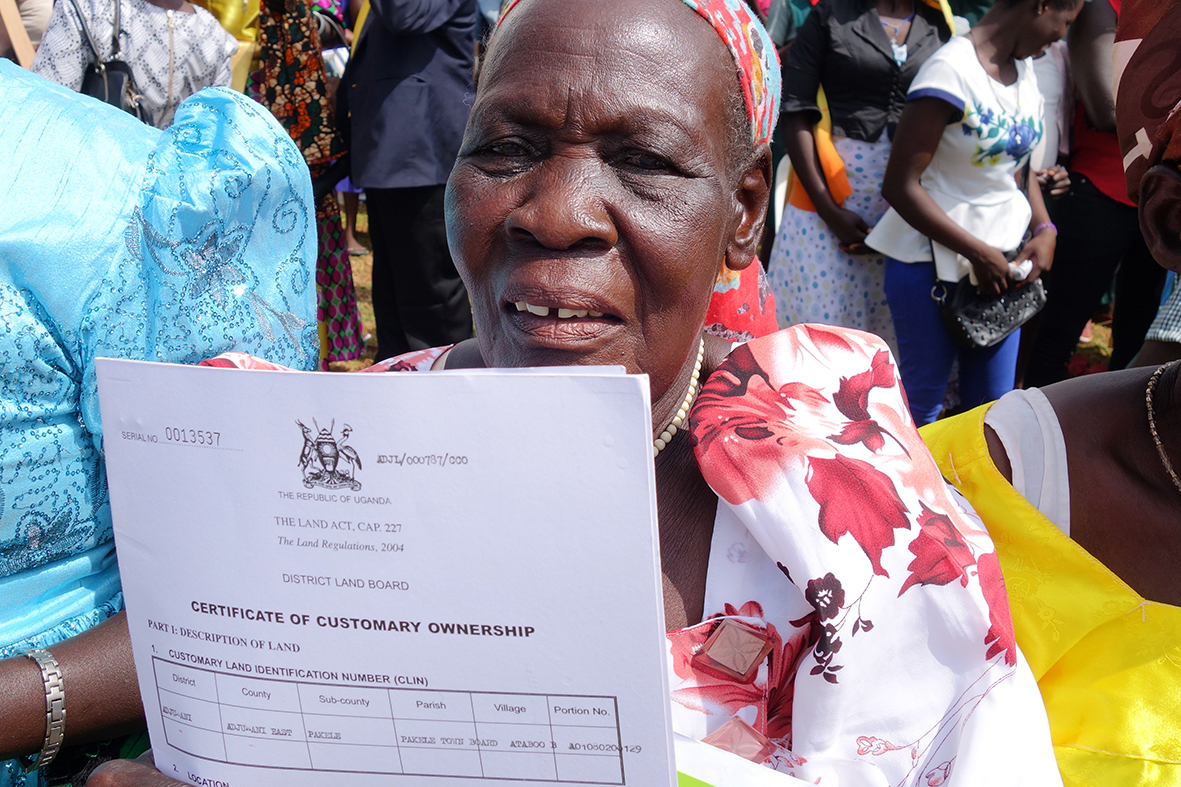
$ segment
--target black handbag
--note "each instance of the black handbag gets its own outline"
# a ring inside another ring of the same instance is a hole
[[[88,65],[85,71],[80,92],[120,108],[144,122],[150,122],[142,103],[142,96],[136,88],[129,64],[119,59],[120,2],[116,0],[113,24],[113,42],[111,58],[104,61],[88,27],[76,0],[70,0],[80,24],[83,38],[94,56],[94,61]]]
[[[1040,278],[1020,287],[1011,287],[1001,295],[992,297],[981,294],[966,275],[948,291],[945,283],[939,282],[932,288],[931,297],[939,303],[943,321],[954,341],[960,346],[967,349],[991,347],[999,343],[1038,313],[1046,305],[1046,292]]]

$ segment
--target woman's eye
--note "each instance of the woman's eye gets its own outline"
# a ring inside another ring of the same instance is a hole
[[[627,154],[624,158],[625,163],[638,169],[656,171],[675,171],[676,169],[669,161],[655,154],[639,151]]]
[[[522,141],[509,139],[492,142],[476,149],[470,155],[473,163],[490,174],[499,176],[517,174],[531,167],[537,158],[536,149]]]
[[[488,153],[496,156],[511,157],[521,157],[529,154],[524,146],[518,143],[509,141],[503,141],[488,146],[484,149]]]

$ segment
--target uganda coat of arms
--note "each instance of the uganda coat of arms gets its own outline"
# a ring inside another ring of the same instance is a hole
[[[303,485],[307,488],[320,487],[328,489],[348,488],[358,492],[363,486],[355,477],[355,472],[363,467],[358,452],[346,443],[353,428],[346,424],[342,426],[339,440],[333,436],[335,419],[327,429],[319,428],[318,423],[312,420],[319,432],[314,434],[313,430],[298,420],[296,422],[302,430],[304,441],[298,464],[303,472]]]

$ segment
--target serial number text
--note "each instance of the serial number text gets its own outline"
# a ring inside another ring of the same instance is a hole
[[[165,427],[164,432],[165,440],[172,443],[187,444],[201,446],[220,447],[220,432],[200,429],[173,427]]]

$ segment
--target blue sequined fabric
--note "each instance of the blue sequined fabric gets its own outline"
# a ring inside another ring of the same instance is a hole
[[[93,361],[100,356],[191,364],[228,350],[246,351],[298,369],[317,368],[314,271],[316,240],[310,179],[301,154],[270,114],[243,96],[221,88],[203,91],[183,102],[169,131],[158,131],[109,106],[60,87],[0,59],[0,279],[0,658],[25,645],[44,646],[86,629],[122,608],[102,454],[102,434]],[[16,783],[0,767],[0,787]]]

